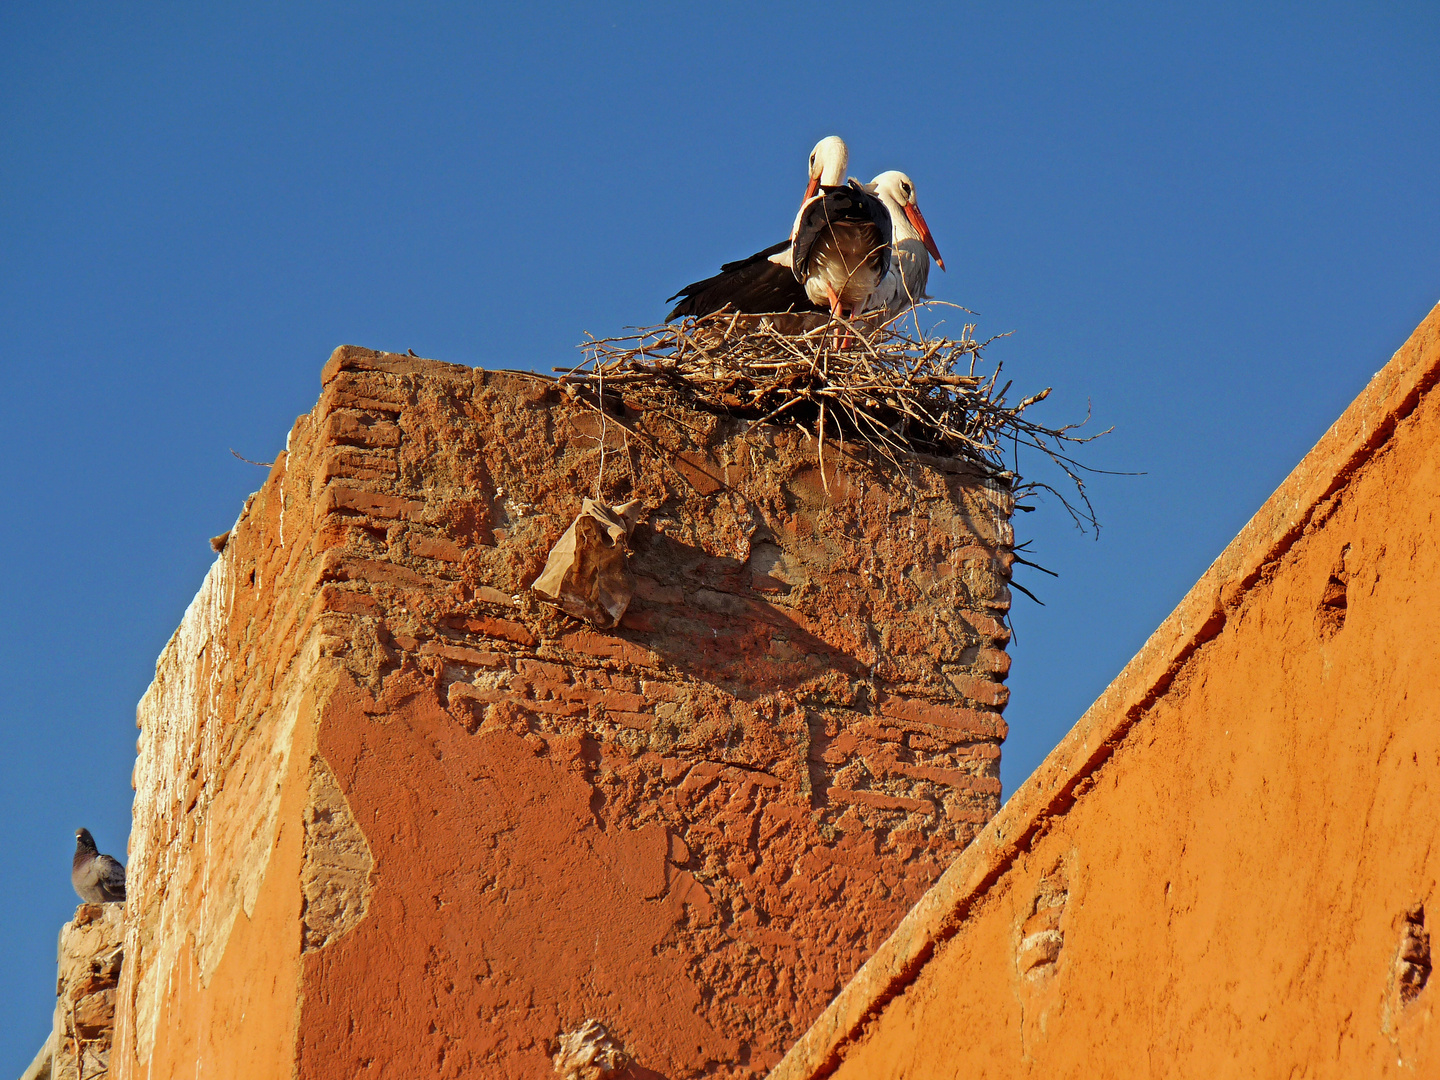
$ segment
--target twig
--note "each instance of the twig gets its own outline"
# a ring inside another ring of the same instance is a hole
[[[602,413],[602,470],[605,423],[618,421],[604,411],[604,383],[623,386],[626,408],[663,415],[699,441],[709,434],[684,422],[689,409],[779,426],[793,426],[816,435],[823,485],[829,490],[824,458],[826,437],[859,438],[903,477],[902,456],[911,452],[966,459],[987,475],[1002,477],[1013,490],[1044,490],[1056,495],[1082,530],[1098,527],[1081,474],[1096,471],[1074,460],[1072,448],[1106,433],[1083,435],[1078,430],[1089,420],[1053,427],[1031,420],[1025,413],[1050,395],[1049,387],[1008,406],[1005,400],[1014,382],[1001,379],[1002,364],[982,371],[982,350],[1004,334],[978,339],[970,322],[953,338],[909,327],[906,319],[870,315],[847,320],[798,313],[746,316],[727,308],[708,316],[605,338],[586,337],[585,360],[559,379],[571,396]],[[1005,458],[1022,447],[1039,452],[1066,475],[1068,497],[1046,483],[1021,484]],[[624,424],[620,425],[671,468],[670,455],[641,433]],[[957,305],[928,303],[917,307],[953,307]]]
[[[817,454],[823,489],[828,497],[829,493],[828,480],[826,476],[823,453],[824,447],[825,425],[827,402],[821,401],[819,409],[819,416],[817,422]]]

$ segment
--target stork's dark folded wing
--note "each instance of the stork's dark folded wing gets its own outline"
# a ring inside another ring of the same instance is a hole
[[[843,186],[825,189],[806,203],[800,215],[793,244],[793,275],[801,281],[812,271],[811,260],[817,239],[825,232],[844,237],[846,241],[840,246],[855,249],[844,253],[852,263],[870,262],[881,279],[889,271],[892,230],[889,213],[882,201],[853,182]]]
[[[790,241],[781,241],[745,259],[724,264],[719,274],[687,286],[668,300],[681,300],[666,317],[667,322],[681,317],[707,315],[728,305],[730,310],[751,314],[821,310],[812,304],[788,266],[772,262],[770,257],[788,250]]]

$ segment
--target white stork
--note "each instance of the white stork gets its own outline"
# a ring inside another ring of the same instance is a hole
[[[891,220],[893,237],[893,253],[889,272],[870,296],[867,309],[883,312],[886,317],[893,317],[926,298],[930,258],[944,271],[944,264],[928,226],[918,206],[914,184],[906,174],[896,171],[888,171],[877,175],[867,188],[885,204]]]
[[[853,180],[843,186],[820,186],[820,193],[811,197],[802,207],[793,232],[789,259],[795,278],[804,286],[807,297],[816,305],[826,304],[833,316],[850,317],[864,310],[872,293],[890,271],[892,228],[889,212],[882,201]]]
[[[702,316],[729,305],[732,311],[748,314],[825,310],[812,302],[790,268],[791,240],[784,240],[747,258],[722,265],[720,274],[688,285],[669,299],[678,302],[666,317],[667,322],[683,316]],[[817,143],[810,154],[806,193],[801,205],[802,210],[821,187],[834,187],[843,183],[848,163],[848,148],[839,136],[828,136]]]

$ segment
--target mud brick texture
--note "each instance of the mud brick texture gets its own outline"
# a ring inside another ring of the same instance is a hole
[[[947,459],[907,461],[903,474],[853,445],[826,445],[823,476],[812,436],[699,414],[602,416],[547,379],[341,347],[323,370],[323,393],[244,510],[169,646],[141,705],[125,967],[119,988],[115,1070],[124,1077],[295,1075],[304,1078],[546,1076],[560,1035],[596,1018],[626,1047],[634,1077],[763,1076],[999,807],[1013,503],[1005,484]],[[615,502],[638,497],[646,508],[632,540],[637,594],[619,628],[602,632],[531,600],[526,589],[587,495]]]
[[[80,904],[72,920],[63,926],[58,941],[56,996],[52,1033],[46,1047],[26,1075],[38,1075],[53,1080],[105,1080],[110,1076],[117,989],[123,964],[124,904]]]

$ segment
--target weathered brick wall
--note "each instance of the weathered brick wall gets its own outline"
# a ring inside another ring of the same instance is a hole
[[[48,1046],[48,1063],[39,1056],[26,1075],[42,1075],[52,1080],[105,1080],[110,1074],[117,986],[123,962],[124,906],[120,904],[80,904],[72,920],[63,926],[58,940],[56,1002],[52,1033]]]
[[[199,1060],[211,1076],[286,1076],[292,1070],[300,939],[301,820],[307,796],[317,694],[322,700],[334,678],[320,652],[329,618],[315,600],[313,578],[317,551],[307,500],[293,497],[282,456],[263,488],[246,502],[230,545],[215,562],[157,663],[155,678],[137,708],[138,739],[127,883],[126,961],[119,990],[115,1068],[117,1076],[192,1075]],[[303,417],[295,433],[310,427]]]
[[[197,1055],[225,1074],[239,1046],[285,1045],[301,1076],[543,1074],[561,1033],[598,1017],[637,1059],[638,1075],[754,1075],[766,1069],[998,805],[1010,537],[1008,492],[949,461],[914,462],[903,478],[837,447],[822,479],[806,437],[697,415],[599,418],[548,381],[343,348],[325,369],[323,396],[239,522],[142,703],[134,845],[133,942],[121,1003],[132,1002],[127,1062],[155,1077],[192,1072]],[[599,632],[530,600],[525,589],[596,481],[605,499],[644,501],[631,562],[640,589],[620,629]]]

